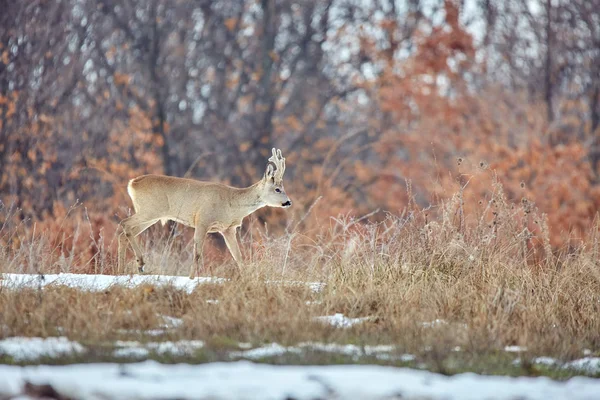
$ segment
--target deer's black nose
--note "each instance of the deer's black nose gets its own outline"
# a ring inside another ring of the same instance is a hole
[[[287,201],[283,203],[282,202],[282,207],[290,207],[292,204],[293,203],[289,200]]]

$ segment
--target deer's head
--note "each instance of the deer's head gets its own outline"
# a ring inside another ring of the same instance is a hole
[[[266,204],[268,206],[285,208],[290,207],[292,203],[285,191],[283,184],[283,175],[285,171],[285,160],[282,156],[281,150],[277,150],[273,147],[272,151],[272,155],[268,160],[268,162],[263,180],[263,184],[262,199]]]

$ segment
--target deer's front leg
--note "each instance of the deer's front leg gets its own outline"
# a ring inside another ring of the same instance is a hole
[[[237,238],[237,227],[231,227],[221,233],[224,238],[226,244],[238,267],[241,267],[242,263],[242,255],[239,246]]]
[[[136,239],[136,237],[156,222],[158,220],[146,218],[142,215],[136,214],[121,221],[121,232],[119,236],[118,263],[118,273],[124,272],[125,260],[125,254],[128,241],[131,246],[135,254],[139,272],[143,273],[144,261],[142,251]]]
[[[203,225],[197,225],[195,229],[194,238],[193,262],[190,268],[190,274],[189,276],[192,280],[195,276],[199,276],[200,268],[204,266],[203,259],[203,246],[208,229]]]

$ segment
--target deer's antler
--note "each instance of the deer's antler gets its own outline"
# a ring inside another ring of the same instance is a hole
[[[275,173],[274,178],[276,182],[282,181],[285,170],[285,159],[282,155],[281,149],[272,148],[272,156],[268,160],[268,162],[272,163],[275,168]]]

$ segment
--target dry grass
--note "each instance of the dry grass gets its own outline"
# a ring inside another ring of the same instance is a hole
[[[242,342],[291,344],[304,341],[397,345],[399,351],[415,354],[434,361],[448,358],[457,345],[468,355],[495,354],[508,345],[527,346],[530,355],[544,355],[567,359],[580,357],[583,349],[600,350],[600,280],[598,234],[589,235],[594,239],[577,247],[553,253],[549,247],[544,219],[527,201],[514,205],[507,201],[499,184],[495,184],[476,215],[464,215],[460,192],[434,212],[418,210],[413,205],[401,216],[388,215],[376,224],[345,218],[327,221],[328,228],[310,237],[293,232],[277,237],[243,237],[248,260],[241,277],[222,284],[207,284],[190,294],[171,288],[142,287],[134,289],[114,288],[101,293],[89,293],[65,287],[0,292],[0,335],[46,336],[63,335],[88,343],[98,343],[131,336],[122,329],[146,330],[160,326],[162,314],[184,319],[183,325],[166,333],[166,339],[200,338],[217,347]],[[3,247],[0,259],[3,272],[78,270],[41,235],[29,233],[31,240],[23,233],[20,248]],[[173,238],[156,229],[144,243],[154,273],[185,273],[191,259],[185,240]],[[315,316],[343,313],[350,317],[373,317],[368,321],[343,330],[314,320]],[[106,273],[114,269],[109,244],[95,255],[93,270]],[[319,294],[302,285],[285,285],[269,282],[275,280],[321,281],[327,284]],[[213,274],[222,276],[233,268],[228,256],[212,257]],[[426,328],[422,323],[442,319],[448,323]],[[21,228],[3,228],[4,239]]]

